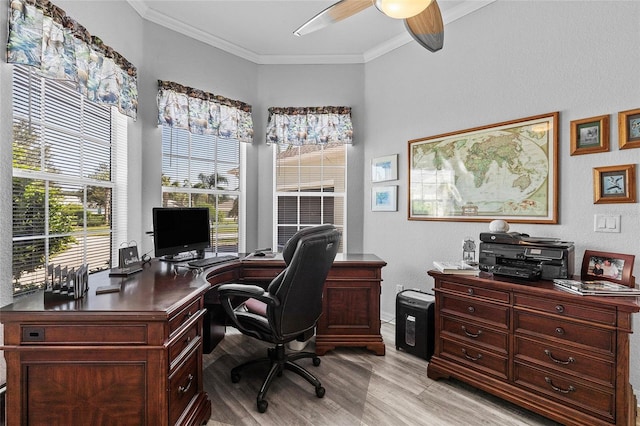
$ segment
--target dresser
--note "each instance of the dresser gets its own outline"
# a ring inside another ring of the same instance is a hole
[[[141,272],[126,278],[110,278],[106,272],[91,275],[89,293],[81,300],[45,304],[42,292],[22,298],[0,310],[0,319],[4,325],[4,354],[7,366],[7,425],[194,425],[206,423],[211,413],[211,404],[203,388],[202,358],[203,296],[209,285],[206,280],[174,269],[172,265],[154,261]],[[122,285],[118,293],[96,294],[96,287],[114,284]]]
[[[517,282],[483,273],[480,277],[430,272],[435,281],[436,304],[435,323],[435,352],[428,366],[428,376],[433,379],[455,378],[566,425],[636,425],[636,401],[629,380],[629,335],[632,331],[632,314],[640,310],[637,298],[579,296],[554,289],[551,281]]]

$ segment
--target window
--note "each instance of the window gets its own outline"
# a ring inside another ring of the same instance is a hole
[[[126,118],[110,107],[89,102],[67,83],[41,78],[33,68],[15,65],[13,75],[13,278],[15,295],[27,293],[43,286],[50,276],[49,269],[54,265],[61,268],[63,274],[87,263],[91,272],[111,268],[118,241],[126,241]]]
[[[333,224],[342,229],[343,235],[340,252],[343,250],[345,233],[346,185],[346,145],[339,143],[329,143],[327,144],[311,144],[299,146],[283,144],[275,144],[274,152],[275,160],[275,212],[276,221],[274,237],[274,247],[281,251],[285,243],[297,231],[306,227],[322,224]]]
[[[240,205],[241,159],[241,149],[238,140],[209,135],[194,134],[184,129],[178,129],[163,125],[162,130],[162,195],[164,207],[206,207],[210,208],[212,252],[217,253],[237,253],[239,249],[239,217],[241,213]]]

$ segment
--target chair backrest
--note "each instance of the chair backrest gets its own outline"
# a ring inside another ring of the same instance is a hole
[[[268,307],[267,315],[275,337],[280,340],[287,340],[300,334],[314,327],[322,312],[322,302],[324,283],[337,253],[340,243],[341,233],[332,225],[322,225],[316,227],[306,228],[295,234],[284,247],[283,252],[288,267],[268,286],[268,291],[280,300],[280,305],[275,307]]]

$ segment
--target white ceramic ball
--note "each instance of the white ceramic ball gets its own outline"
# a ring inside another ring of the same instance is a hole
[[[509,228],[509,224],[506,221],[502,220],[493,220],[489,225],[489,230],[492,232],[508,232]]]

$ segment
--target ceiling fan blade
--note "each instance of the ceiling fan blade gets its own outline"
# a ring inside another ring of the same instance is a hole
[[[416,41],[431,52],[435,52],[443,48],[444,36],[444,26],[440,10],[436,0],[433,0],[429,6],[422,12],[415,16],[405,19],[405,26],[407,30]]]
[[[338,22],[351,16],[373,5],[372,0],[341,0],[316,15],[296,30],[293,33],[298,36],[305,35],[323,28],[331,24]]]

